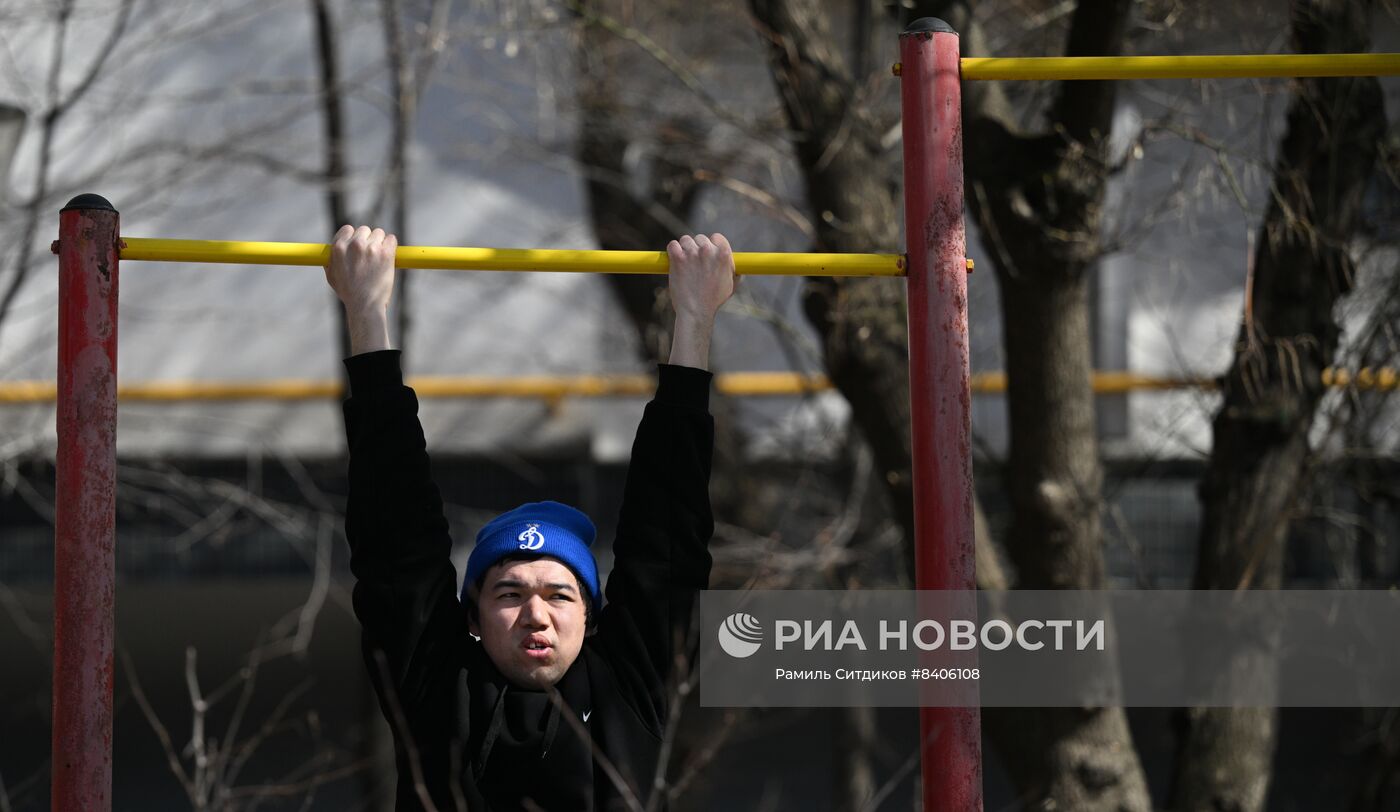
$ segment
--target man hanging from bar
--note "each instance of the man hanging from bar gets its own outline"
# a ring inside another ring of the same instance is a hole
[[[351,337],[350,398],[344,403],[350,458],[346,528],[355,583],[353,605],[363,630],[364,658],[394,736],[398,773],[397,810],[607,810],[646,807],[653,791],[677,661],[694,659],[687,629],[699,591],[708,587],[713,522],[708,494],[713,438],[707,365],[715,314],[737,286],[730,246],[722,235],[683,237],[669,244],[669,287],[675,318],[669,364],[659,364],[659,384],[637,430],[613,549],[616,560],[604,594],[591,550],[596,530],[586,514],[557,502],[528,503],[495,518],[479,531],[459,593],[441,497],[432,477],[414,391],[403,384],[398,350],[391,349],[386,321],[393,286],[396,237],[379,229],[345,226],[334,237],[326,278],[344,305]]]

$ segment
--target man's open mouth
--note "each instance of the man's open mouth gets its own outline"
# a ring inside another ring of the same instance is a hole
[[[536,639],[527,639],[522,645],[528,656],[535,658],[541,658],[549,656],[552,652],[552,647],[547,641]]]

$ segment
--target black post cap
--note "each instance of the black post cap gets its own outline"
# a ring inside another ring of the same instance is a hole
[[[903,33],[906,34],[957,33],[949,24],[941,19],[933,17],[922,17],[911,22]]]
[[[87,193],[79,195],[71,200],[59,211],[78,210],[100,210],[116,212],[116,210],[108,200],[98,194]]]

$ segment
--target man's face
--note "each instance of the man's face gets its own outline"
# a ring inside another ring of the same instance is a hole
[[[470,624],[472,633],[478,635],[491,659],[506,678],[520,687],[539,689],[554,685],[578,657],[585,634],[586,618],[585,597],[580,594],[578,581],[570,569],[555,559],[542,558],[528,561],[511,561],[493,566],[485,575],[478,600],[478,619]]]

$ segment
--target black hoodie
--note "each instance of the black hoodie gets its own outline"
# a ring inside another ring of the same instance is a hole
[[[660,364],[658,389],[637,430],[613,549],[615,559],[594,633],[586,637],[578,658],[551,692],[529,691],[508,684],[467,628],[440,494],[432,479],[414,391],[404,385],[397,351],[381,351],[347,358],[352,397],[345,402],[350,464],[346,528],[355,583],[353,604],[362,627],[364,656],[395,742],[398,769],[397,810],[622,810],[648,807],[667,721],[672,673],[678,652],[693,661],[694,647],[686,637],[698,592],[707,587],[712,560],[706,547],[714,529],[708,494],[714,423],[708,411],[710,372]]]

